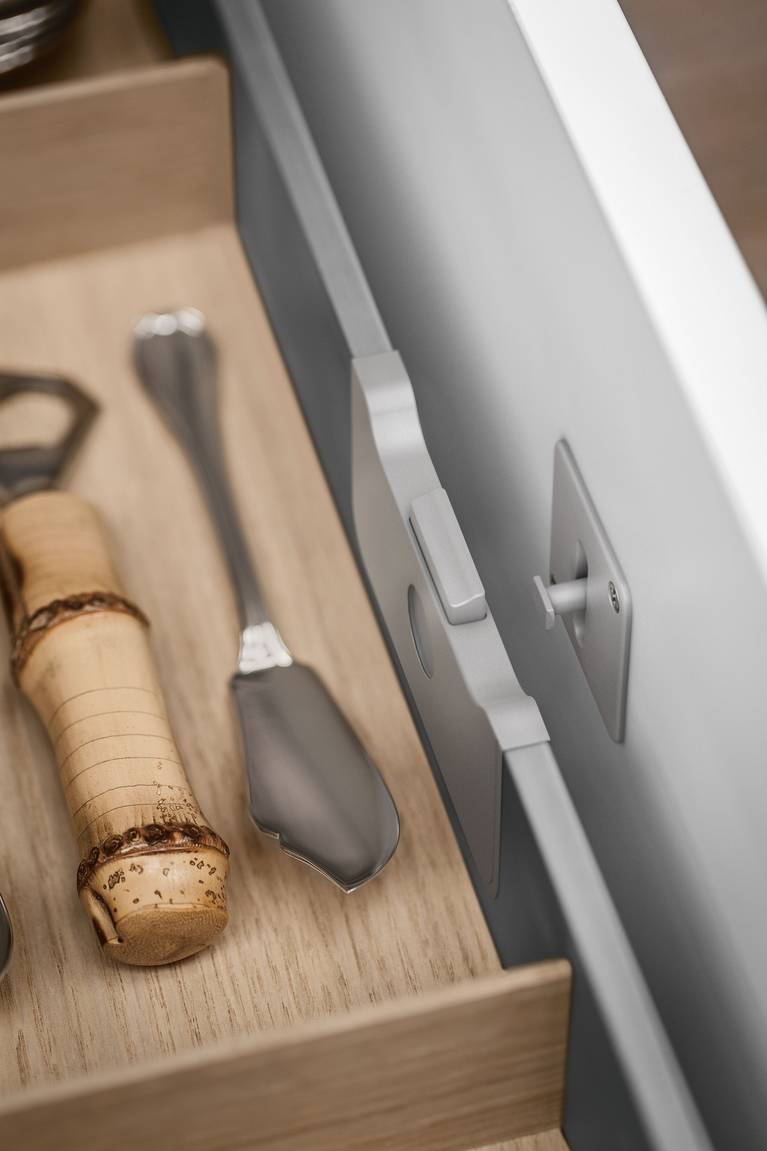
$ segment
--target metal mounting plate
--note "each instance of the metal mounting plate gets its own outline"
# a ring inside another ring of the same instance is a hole
[[[536,703],[520,687],[493,619],[482,598],[481,610],[454,613],[452,599],[456,587],[459,610],[465,601],[477,607],[474,591],[481,584],[424,442],[412,387],[399,355],[393,352],[354,359],[352,375],[352,479],[354,524],[364,564],[390,636],[480,876],[492,894],[496,894],[499,867],[502,753],[549,740]],[[426,525],[423,497],[441,493],[435,503],[442,509],[439,531],[432,525],[424,537],[431,544],[423,551],[413,527],[414,508],[422,536]]]
[[[586,611],[563,616],[563,621],[610,735],[617,743],[624,739],[632,612],[630,589],[566,440],[560,440],[555,449],[550,570],[551,581],[561,583],[587,576]]]

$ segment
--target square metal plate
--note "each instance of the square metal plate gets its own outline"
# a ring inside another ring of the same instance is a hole
[[[624,738],[632,611],[630,589],[568,445],[562,440],[557,443],[555,451],[550,570],[551,582],[562,583],[583,577],[587,578],[586,610],[562,617],[576,653],[610,735],[618,743]]]

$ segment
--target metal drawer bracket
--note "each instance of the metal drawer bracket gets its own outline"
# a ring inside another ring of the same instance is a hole
[[[494,895],[498,886],[502,765],[503,753],[547,741],[548,734],[535,701],[520,688],[486,601],[479,575],[424,441],[412,387],[399,354],[388,352],[352,360],[352,494],[355,531],[368,576],[479,874]]]

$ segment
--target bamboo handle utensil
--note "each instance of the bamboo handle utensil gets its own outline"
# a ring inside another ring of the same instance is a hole
[[[147,619],[126,596],[112,562],[103,527],[93,507],[74,495],[59,491],[41,491],[12,500],[0,513],[0,540],[4,593],[12,630],[12,667],[16,681],[39,713],[52,743],[81,856],[77,877],[79,895],[106,953],[123,963],[149,965],[179,960],[207,946],[227,924],[228,847],[207,824],[191,790],[168,720],[149,644]]]

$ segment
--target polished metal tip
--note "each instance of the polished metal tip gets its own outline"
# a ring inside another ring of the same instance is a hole
[[[177,332],[181,332],[188,335],[200,335],[205,331],[206,323],[204,314],[197,309],[190,307],[184,307],[179,309],[159,312],[147,312],[140,318],[134,326],[134,336],[139,340],[143,340],[158,336],[169,336]]]

